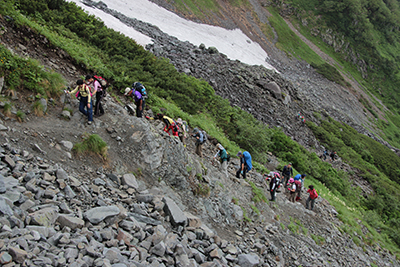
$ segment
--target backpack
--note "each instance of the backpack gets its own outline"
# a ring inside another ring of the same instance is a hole
[[[133,83],[132,87],[136,90],[140,92],[144,99],[147,98],[148,98],[147,92],[145,87],[140,82],[136,82],[134,83]]]
[[[226,151],[227,157],[227,162],[229,162],[231,157],[229,153],[227,152],[229,151]]]
[[[252,159],[250,153],[246,151],[244,151],[243,154],[244,159],[248,168],[248,170],[249,172],[252,168]]]
[[[301,182],[299,180],[295,180],[296,188],[296,192],[300,192],[301,190]]]
[[[316,190],[317,189],[313,189],[310,194],[311,199],[315,199],[318,198],[319,195],[318,194]]]
[[[108,83],[103,77],[95,75],[94,74],[93,79],[99,82],[102,88],[102,90],[106,89],[107,85],[108,87]]]
[[[206,131],[203,130],[201,131],[203,135],[203,140],[202,144],[204,144],[208,139]]]

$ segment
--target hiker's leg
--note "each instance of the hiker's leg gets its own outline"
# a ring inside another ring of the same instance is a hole
[[[200,157],[202,157],[202,144],[199,144],[199,151],[200,155],[199,153]]]
[[[306,201],[306,209],[309,209],[309,203],[311,199],[309,196]]]
[[[79,111],[86,116],[88,115],[86,108],[87,108],[87,99],[88,101],[87,97],[81,97],[79,107]]]
[[[243,171],[243,179],[246,179],[247,170],[247,166],[245,164]]]
[[[313,210],[314,209],[315,199],[311,199],[311,210]]]
[[[136,104],[136,116],[140,118],[142,117],[142,110],[140,110],[140,106],[137,102]]]
[[[239,178],[240,178],[241,170],[240,166],[236,173],[236,177]]]
[[[89,121],[93,121],[93,101],[91,101],[90,104],[90,108],[87,109],[88,122]]]
[[[227,178],[228,176],[227,167],[228,165],[226,160],[224,160],[221,165],[221,169],[222,171],[226,176]]]

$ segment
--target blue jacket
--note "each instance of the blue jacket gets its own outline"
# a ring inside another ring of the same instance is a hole
[[[297,174],[294,178],[294,180],[301,180],[301,174]]]
[[[248,171],[250,171],[252,168],[252,159],[250,153],[246,151],[243,152],[243,157],[247,166]]]

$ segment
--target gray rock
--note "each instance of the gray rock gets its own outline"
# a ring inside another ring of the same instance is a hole
[[[61,224],[59,225],[63,228],[64,227],[68,227],[73,230],[78,229],[76,228],[81,228],[83,227],[85,223],[82,219],[66,215],[60,214],[57,219],[57,222]]]
[[[5,162],[11,169],[15,169],[14,168],[16,165],[14,161],[10,156],[7,155],[2,158],[3,162]]]
[[[73,147],[73,143],[69,141],[60,141],[60,143],[67,151],[71,151]]]
[[[8,252],[4,251],[5,252],[1,252],[0,255],[0,264],[4,265],[10,263],[12,261],[12,257]]]
[[[30,214],[31,222],[31,224],[48,227],[54,225],[55,222],[58,216],[58,214],[59,208],[54,206],[52,207],[48,207],[37,211]]]
[[[251,267],[258,266],[260,262],[260,261],[259,257],[255,254],[240,254],[238,257],[238,262],[239,266],[244,267]]]
[[[7,202],[3,197],[0,197],[0,213],[6,215],[11,216],[13,215],[13,211],[12,209]]]
[[[6,186],[4,180],[5,180],[4,176],[0,174],[0,193],[2,193],[6,192],[7,188],[6,190]]]
[[[187,222],[187,218],[185,214],[183,212],[176,204],[173,200],[168,197],[164,197],[163,200],[164,204],[165,202],[164,210],[168,216],[169,215],[171,218],[171,223],[176,227],[180,225],[185,226],[186,226]]]
[[[15,247],[10,247],[8,251],[8,253],[12,256],[13,260],[14,261],[21,264],[24,263],[25,260],[28,254],[27,252],[19,248]]]
[[[127,185],[128,187],[133,188],[137,190],[139,186],[136,180],[136,178],[133,174],[129,173],[128,174],[124,174],[121,181],[123,185]]]
[[[92,223],[97,224],[102,221],[109,217],[118,215],[120,213],[120,209],[116,206],[104,206],[106,207],[101,207],[93,208],[89,210],[84,213],[84,217]]]
[[[74,199],[76,196],[76,194],[68,184],[64,189],[64,191],[66,195],[69,199]]]
[[[56,172],[56,176],[58,180],[59,179],[66,181],[68,180],[68,175],[64,170],[60,168],[60,170],[59,168]]]

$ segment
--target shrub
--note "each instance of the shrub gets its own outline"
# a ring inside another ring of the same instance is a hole
[[[26,114],[20,110],[18,112],[17,110],[16,117],[17,115],[17,119],[19,122],[23,122],[25,120],[26,116]]]
[[[107,159],[107,146],[106,142],[102,140],[102,139],[99,135],[95,134],[90,135],[86,134],[84,134],[83,139],[83,141],[74,145],[73,150],[74,151],[78,154],[93,153],[100,156],[104,159]]]
[[[44,115],[44,108],[43,104],[40,101],[36,101],[33,105],[33,111],[36,116],[41,117]]]
[[[3,109],[3,114],[6,116],[10,116],[11,114],[11,110],[12,106],[11,103],[7,102],[6,102]]]
[[[254,201],[256,203],[263,201],[263,202],[267,202],[267,199],[265,195],[264,194],[262,189],[258,188],[257,187],[254,183],[250,181],[249,183],[252,188],[252,191],[254,195],[252,199],[252,201]]]

